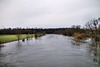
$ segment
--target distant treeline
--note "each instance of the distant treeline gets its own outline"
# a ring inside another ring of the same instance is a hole
[[[3,28],[5,29],[0,29],[0,34],[28,34],[41,33],[46,32],[44,33],[50,34],[55,32],[56,31],[61,30],[65,30],[67,28],[60,28],[50,29],[52,28],[47,29],[37,28],[33,29],[35,28],[25,28],[27,29],[23,28]]]
[[[39,33],[52,34],[61,34],[71,36],[76,32],[80,33],[84,33],[85,32],[84,29],[80,28],[80,27],[78,24],[77,26],[73,25],[72,27],[68,28],[50,28],[46,29],[38,28],[8,28],[0,29],[0,35],[7,34],[32,34]]]

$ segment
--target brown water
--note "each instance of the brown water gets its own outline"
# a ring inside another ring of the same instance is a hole
[[[46,35],[42,37],[36,39],[34,38],[27,40],[24,41],[24,42],[20,40],[19,42],[17,41],[4,44],[5,47],[0,48],[0,67],[100,67],[100,50],[99,46],[94,46],[92,43],[92,45],[88,43],[84,43],[78,42],[73,41],[73,37],[64,36],[62,35],[61,35],[50,34]]]

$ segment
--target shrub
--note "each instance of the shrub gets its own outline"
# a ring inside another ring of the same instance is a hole
[[[78,33],[75,33],[74,35],[75,39],[84,39],[88,36],[84,33],[80,33],[82,34]]]

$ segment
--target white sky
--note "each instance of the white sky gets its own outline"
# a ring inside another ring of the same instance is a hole
[[[96,18],[100,17],[100,4],[99,6],[100,0],[0,0],[0,28],[5,27],[9,27],[13,28],[18,27],[23,27],[21,28],[26,27],[24,28],[29,27],[31,27],[36,28],[34,27],[41,28],[49,28],[54,27],[52,28],[61,27],[68,27],[72,25],[83,25],[88,21],[94,18]]]

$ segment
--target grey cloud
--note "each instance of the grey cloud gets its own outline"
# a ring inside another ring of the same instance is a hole
[[[98,2],[100,1],[98,0],[0,0],[0,27],[4,26],[7,27],[44,27],[42,28],[49,27],[63,27],[67,26],[76,25],[78,24],[83,25],[89,20],[94,18],[98,18],[100,15],[100,10],[99,6],[100,6]]]

